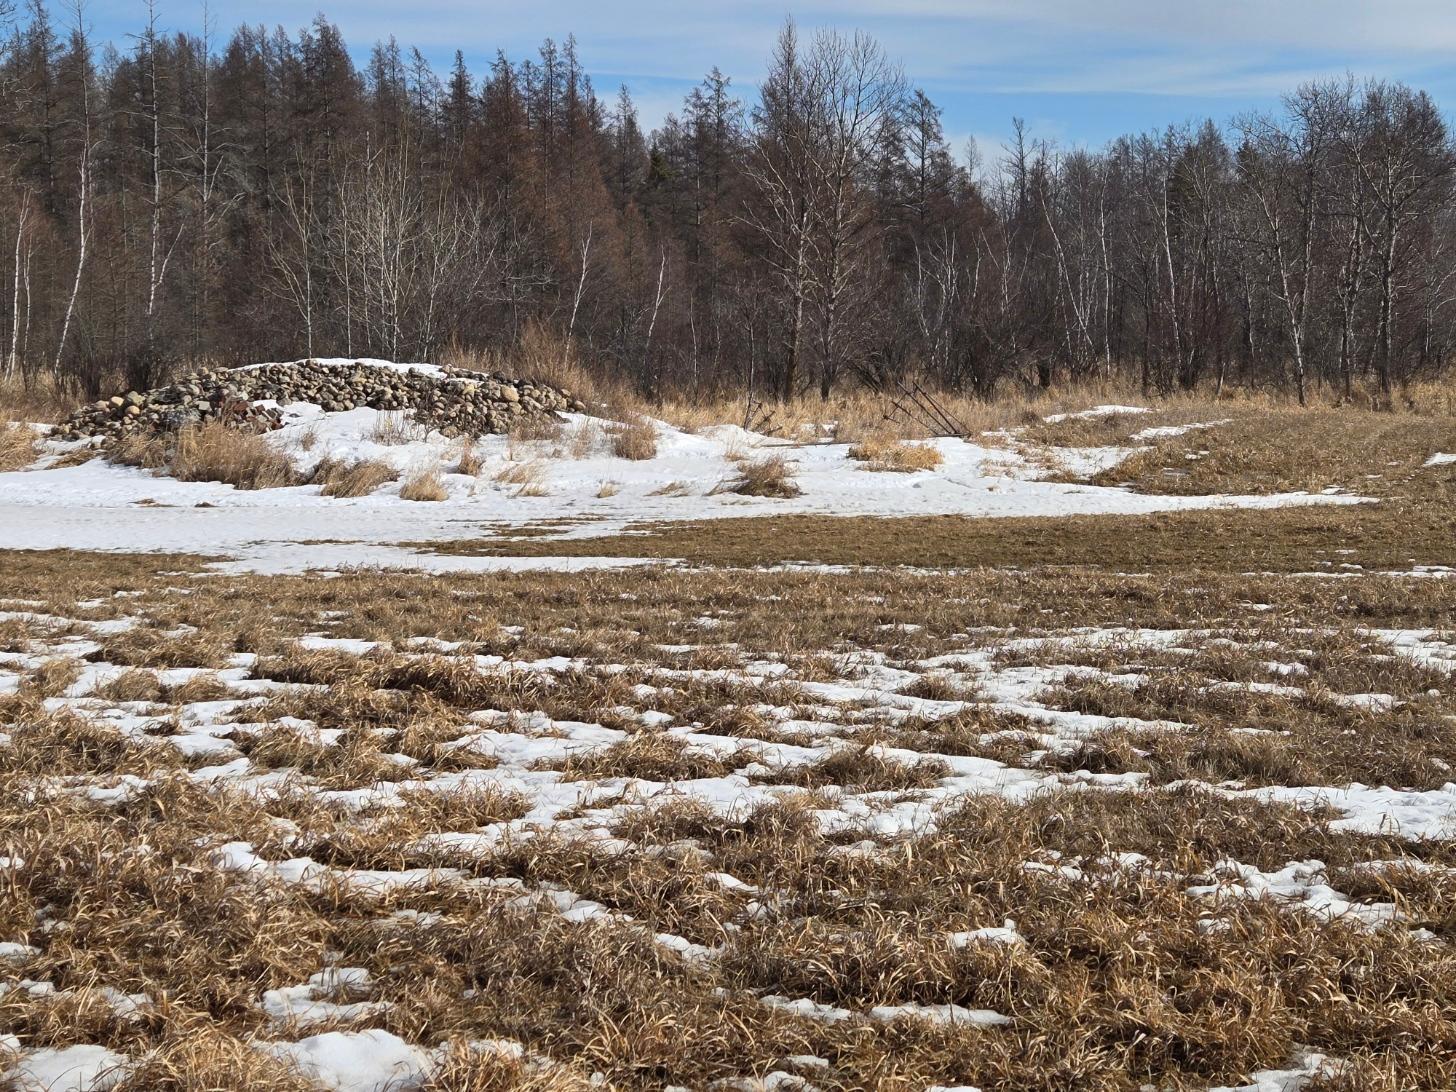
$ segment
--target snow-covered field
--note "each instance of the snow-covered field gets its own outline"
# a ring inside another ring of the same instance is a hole
[[[854,516],[944,515],[1011,516],[1130,514],[1220,507],[1263,508],[1299,504],[1359,502],[1350,495],[1176,496],[1140,494],[1123,489],[1045,480],[1051,468],[1079,478],[1116,464],[1138,448],[1034,449],[1005,434],[969,441],[930,440],[943,457],[939,468],[907,474],[875,473],[849,457],[849,443],[794,441],[758,435],[729,424],[690,434],[658,421],[657,455],[644,461],[614,457],[608,440],[612,422],[569,414],[555,437],[532,440],[490,436],[473,444],[481,464],[478,474],[456,474],[462,444],[435,433],[396,443],[379,443],[381,412],[366,408],[329,414],[310,404],[284,406],[288,425],[266,437],[305,471],[322,460],[380,460],[403,474],[439,470],[449,499],[431,504],[401,500],[398,480],[353,500],[323,497],[317,485],[246,491],[216,482],[183,482],[98,459],[77,465],[51,466],[76,446],[55,444],[33,469],[0,474],[0,548],[192,552],[231,558],[230,571],[289,572],[367,564],[460,569],[623,563],[601,559],[517,559],[426,556],[398,544],[486,536],[503,527],[572,520],[562,537],[608,535],[636,522],[809,513]],[[735,459],[780,454],[793,464],[801,496],[786,499],[756,498],[715,491],[735,473]],[[1142,442],[1173,436],[1186,427],[1149,428]],[[1101,411],[1133,413],[1139,408],[1108,406]],[[522,490],[520,476],[529,477],[533,488]]]

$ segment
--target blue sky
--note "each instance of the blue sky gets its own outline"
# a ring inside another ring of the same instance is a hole
[[[944,110],[946,132],[959,148],[974,137],[984,157],[998,157],[1013,115],[1025,118],[1033,135],[1072,145],[1098,146],[1120,133],[1212,116],[1221,122],[1244,110],[1275,105],[1281,93],[1310,77],[1346,73],[1401,79],[1431,92],[1444,107],[1456,109],[1456,0],[1232,0],[1191,3],[1174,0],[852,0],[791,5],[757,0],[699,3],[689,0],[414,0],[406,5],[373,0],[337,0],[321,8],[342,30],[352,50],[362,58],[374,41],[393,33],[404,46],[416,45],[442,70],[459,47],[477,75],[499,47],[516,59],[531,53],[544,37],[576,34],[581,56],[603,96],[625,82],[632,90],[647,126],[655,125],[714,63],[724,70],[749,98],[783,18],[791,12],[805,31],[823,25],[870,31]],[[309,0],[209,0],[213,19],[222,33],[245,20],[296,29],[311,20],[320,5]],[[86,10],[94,35],[124,44],[145,17],[141,0],[90,0]],[[199,30],[202,0],[159,1],[160,20],[169,29]]]

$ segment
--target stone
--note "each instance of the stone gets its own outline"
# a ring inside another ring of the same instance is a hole
[[[174,430],[208,419],[222,419],[234,425],[264,431],[281,426],[281,414],[275,409],[253,405],[259,400],[314,403],[331,412],[363,406],[381,410],[404,411],[422,425],[461,436],[505,431],[526,419],[555,419],[557,409],[585,409],[584,404],[555,388],[493,375],[443,368],[436,374],[391,371],[361,364],[329,365],[303,361],[228,372],[204,370],[157,389],[103,399],[72,414],[62,426],[65,434],[99,439],[135,429]],[[133,406],[146,412],[131,413]]]

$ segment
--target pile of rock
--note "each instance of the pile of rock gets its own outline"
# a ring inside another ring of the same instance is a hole
[[[59,439],[115,438],[133,433],[162,432],[217,421],[262,432],[277,428],[283,422],[278,406],[298,402],[314,403],[331,413],[364,407],[405,412],[414,420],[449,437],[502,433],[567,410],[582,411],[586,407],[561,390],[542,384],[449,368],[399,369],[361,362],[338,364],[302,361],[234,369],[202,371],[166,386],[142,393],[134,391],[92,403],[73,413],[53,434]]]

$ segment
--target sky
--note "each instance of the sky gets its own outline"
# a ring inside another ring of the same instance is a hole
[[[415,46],[442,72],[460,49],[473,73],[480,75],[499,48],[516,60],[531,55],[545,37],[576,36],[579,54],[603,98],[625,83],[633,93],[645,127],[656,126],[714,64],[731,77],[743,97],[751,99],[781,22],[791,14],[805,33],[819,27],[869,31],[944,111],[944,131],[959,152],[973,138],[983,158],[999,157],[1014,116],[1023,118],[1031,135],[1067,147],[1099,147],[1118,135],[1211,117],[1222,123],[1243,111],[1276,107],[1281,95],[1311,77],[1353,75],[1401,80],[1430,92],[1445,109],[1456,109],[1456,0],[1099,0],[852,0],[795,4],[737,0],[709,4],[686,0],[353,0],[319,6],[319,0],[208,0],[214,24],[223,33],[245,21],[296,30],[323,10],[362,61],[375,41],[394,35],[404,47]],[[88,0],[85,11],[93,33],[124,48],[145,17],[143,0]],[[203,0],[158,0],[160,22],[169,30],[201,30]]]

